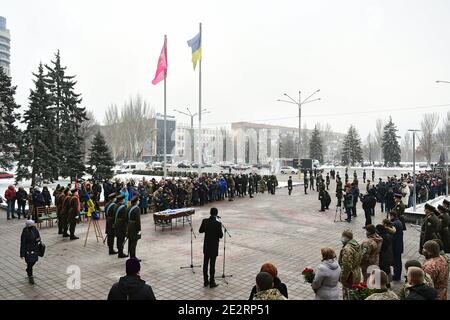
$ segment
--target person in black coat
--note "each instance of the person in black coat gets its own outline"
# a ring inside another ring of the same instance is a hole
[[[16,194],[16,198],[18,203],[18,209],[17,213],[18,215],[18,219],[20,219],[20,215],[22,214],[25,218],[25,208],[28,197],[28,194],[23,187],[19,187],[19,189]]]
[[[383,225],[379,224],[376,227],[377,234],[383,239],[381,249],[379,255],[379,265],[380,269],[384,271],[389,276],[391,272],[391,266],[393,263],[392,235],[388,233],[386,229]]]
[[[292,182],[292,178],[293,177],[289,176],[288,183],[288,194],[291,195],[293,187]]]
[[[114,250],[114,246],[115,232],[114,228],[115,216],[115,208],[117,209],[119,205],[116,208],[116,193],[111,193],[108,197],[108,201],[105,205],[106,228],[105,232],[106,234],[107,243],[109,251],[109,255],[113,255],[118,253],[118,252]]]
[[[42,194],[44,201],[45,206],[49,207],[50,206],[52,201],[51,199],[51,195],[47,187],[48,186],[44,186],[42,192]]]
[[[139,261],[135,258],[129,258],[126,263],[126,276],[120,278],[119,282],[115,283],[110,290],[107,300],[156,300],[156,299],[151,286],[146,284],[145,281],[140,278],[140,265]]]
[[[38,260],[39,254],[39,243],[41,240],[39,232],[35,225],[33,220],[26,220],[26,226],[23,230],[21,236],[20,257],[26,261],[27,265],[27,269],[26,269],[30,284],[34,284],[33,271],[33,267]]]
[[[141,239],[141,212],[139,206],[139,196],[134,196],[131,200],[131,206],[128,210],[127,237],[128,235],[128,251],[131,258],[136,258],[136,249],[138,240]]]
[[[205,287],[209,285],[211,289],[217,286],[214,279],[215,273],[215,264],[218,254],[219,240],[223,237],[222,224],[217,220],[218,212],[217,208],[210,208],[210,217],[203,220],[198,233],[205,233],[203,250],[204,258],[203,267],[204,285]],[[208,263],[210,266],[210,277],[208,281]]]
[[[436,289],[429,286],[424,283],[424,272],[421,268],[417,267],[409,267],[407,274],[407,280],[410,287],[408,287],[409,294],[407,295],[406,300],[438,300]]]

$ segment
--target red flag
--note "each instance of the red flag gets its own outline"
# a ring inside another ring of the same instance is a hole
[[[163,48],[162,48],[159,59],[158,58],[158,63],[156,72],[155,77],[152,82],[153,85],[155,85],[166,78],[167,74],[168,65],[167,54],[167,40],[166,36],[165,36]]]

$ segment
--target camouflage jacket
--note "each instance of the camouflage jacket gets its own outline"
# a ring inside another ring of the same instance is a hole
[[[391,290],[387,290],[382,292],[377,292],[372,294],[365,299],[366,300],[400,300],[398,296],[392,291]]]
[[[446,260],[442,255],[438,257],[433,258],[426,260],[423,264],[423,268],[424,272],[429,274],[433,280],[434,286],[437,292],[439,299],[443,300],[447,300],[447,293],[449,268],[448,264]]]
[[[380,254],[383,239],[379,236],[376,234],[370,236],[361,244],[362,256],[361,265],[364,269],[371,265],[378,265],[379,263],[379,252]]]
[[[356,240],[352,239],[345,244],[341,250],[339,256],[338,262],[341,268],[341,274],[340,281],[345,287],[349,287],[353,284],[359,283],[361,280],[361,270],[360,266],[362,257],[362,254],[360,246]]]
[[[258,292],[254,295],[254,300],[287,300],[287,298],[282,295],[278,289],[275,288],[267,290]]]

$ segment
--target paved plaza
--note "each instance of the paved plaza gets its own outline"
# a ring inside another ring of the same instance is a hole
[[[351,227],[358,243],[365,239],[363,209],[358,201],[358,217],[349,224],[345,222],[335,223],[335,182],[331,181],[330,192],[333,200],[329,211],[319,213],[320,205],[317,191],[310,191],[308,195],[304,195],[302,186],[295,187],[292,196],[288,196],[287,189],[277,189],[276,195],[256,194],[255,199],[237,198],[231,202],[227,200],[196,208],[193,224],[197,237],[194,241],[194,265],[202,264],[203,235],[197,234],[202,218],[209,217],[209,209],[213,206],[217,207],[224,223],[232,236],[226,238],[226,274],[233,276],[226,279],[228,284],[221,280],[223,272],[223,239],[220,244],[216,267],[217,289],[204,288],[201,268],[195,268],[195,275],[190,268],[180,270],[180,266],[190,266],[190,229],[189,224],[172,229],[155,229],[152,214],[142,216],[143,238],[138,242],[137,256],[142,259],[141,277],[152,286],[157,299],[248,299],[257,274],[261,265],[270,261],[277,266],[280,279],[287,284],[290,299],[315,299],[309,284],[303,282],[301,272],[306,266],[316,269],[321,259],[320,248],[327,246],[333,247],[338,254],[341,246],[340,239],[342,230]],[[1,210],[0,225],[1,258],[0,269],[0,299],[106,299],[112,284],[125,274],[125,260],[107,254],[107,246],[96,242],[94,233],[91,228],[87,246],[83,247],[88,225],[85,221],[77,225],[76,233],[81,239],[71,242],[57,235],[57,227],[47,228],[43,225],[41,236],[47,247],[46,255],[34,267],[35,286],[28,284],[25,262],[19,258],[20,235],[25,220],[6,220],[6,213]],[[405,233],[405,251],[402,260],[424,258],[418,254],[419,231],[408,224],[408,229]],[[68,289],[70,273],[66,273],[72,266],[79,266],[81,273],[80,289]],[[374,223],[380,223],[384,216],[377,205]],[[105,220],[100,220],[100,226],[104,233]]]

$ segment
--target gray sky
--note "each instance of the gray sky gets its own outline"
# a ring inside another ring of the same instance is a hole
[[[22,106],[26,105],[32,81],[31,72],[36,72],[39,61],[48,63],[58,48],[70,74],[77,74],[77,90],[83,94],[83,104],[94,112],[98,120],[102,121],[106,109],[112,102],[120,105],[132,95],[140,94],[158,111],[163,112],[163,85],[152,86],[164,34],[168,35],[169,72],[167,81],[169,114],[174,107],[198,109],[198,72],[193,71],[190,49],[185,42],[198,33],[198,22],[203,22],[203,105],[212,111],[203,118],[206,124],[223,124],[238,121],[267,120],[262,122],[298,127],[296,106],[275,101],[285,92],[297,98],[299,89],[306,95],[319,88],[322,101],[304,105],[302,120],[311,128],[315,122],[329,122],[335,131],[345,132],[350,124],[355,124],[363,138],[374,129],[376,117],[386,118],[391,114],[402,136],[407,128],[417,128],[424,112],[437,112],[443,115],[450,107],[421,108],[399,111],[393,109],[450,104],[450,84],[436,84],[435,80],[450,80],[450,0],[417,1],[413,0],[385,1],[342,0],[338,1],[253,1],[168,1],[41,0],[37,1],[2,0],[0,15],[5,16],[11,33],[11,70],[14,84],[18,85],[16,100]],[[375,113],[348,115],[353,112],[364,112],[382,110]]]

